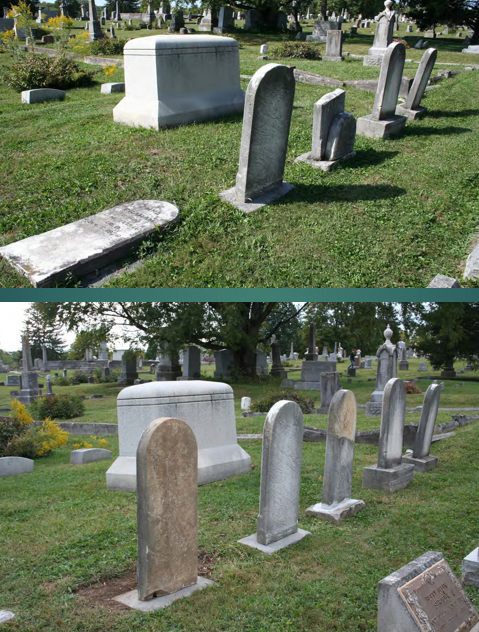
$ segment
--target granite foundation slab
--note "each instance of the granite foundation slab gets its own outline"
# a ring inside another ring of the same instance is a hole
[[[310,532],[298,528],[298,531],[292,534],[274,542],[268,545],[260,544],[257,540],[257,533],[239,540],[238,542],[247,546],[257,549],[266,554],[270,555],[276,552],[300,541],[306,536],[310,535]]]
[[[113,600],[123,604],[135,610],[143,612],[153,612],[157,610],[162,609],[170,605],[179,599],[189,596],[198,591],[216,584],[212,581],[203,577],[198,577],[197,583],[170,594],[157,597],[144,601],[138,600],[138,590],[133,590],[113,598]]]
[[[0,458],[0,477],[6,477],[33,472],[34,465],[34,461],[31,459],[20,457],[9,456]]]
[[[413,480],[415,468],[412,464],[402,464],[395,467],[389,468],[381,468],[376,465],[370,466],[363,469],[363,487],[370,489],[375,489],[390,492],[394,492],[407,486]]]
[[[438,463],[438,457],[430,455],[421,458],[419,457],[413,457],[409,455],[402,456],[402,463],[412,464],[417,472],[425,472],[436,467]]]
[[[62,100],[66,97],[66,92],[62,90],[53,89],[49,88],[40,88],[38,89],[26,90],[21,93],[21,102],[24,104],[30,104],[39,103],[47,101],[58,100]]]
[[[305,510],[306,515],[315,517],[319,519],[335,523],[338,523],[345,519],[355,515],[366,506],[363,500],[348,499],[335,505],[327,505],[322,503],[318,503]]]
[[[463,559],[462,572],[462,583],[465,584],[474,586],[479,588],[479,548],[476,548],[467,556]]]
[[[420,106],[416,109],[409,109],[399,104],[396,109],[396,115],[403,116],[407,117],[410,120],[417,120],[421,119],[425,116],[427,112],[427,108]]]
[[[357,134],[373,138],[385,139],[391,136],[400,134],[406,125],[407,117],[403,116],[395,116],[387,120],[374,120],[371,115],[357,118]]]
[[[140,200],[117,206],[39,235],[33,236],[0,248],[0,256],[22,274],[36,287],[51,287],[63,281],[67,275],[82,276],[102,267],[120,258],[129,252],[132,247],[139,244],[160,228],[164,228],[177,221],[179,213],[178,208],[167,202],[152,200]]]
[[[112,453],[110,450],[99,448],[88,448],[84,449],[80,449],[74,450],[70,452],[70,464],[81,465],[103,460],[110,460],[112,457]]]
[[[318,169],[328,172],[332,170],[342,162],[349,159],[353,158],[356,154],[356,152],[352,152],[348,154],[337,160],[329,161],[324,160],[318,161],[311,158],[311,151],[301,155],[295,159],[294,163],[303,162],[308,164],[312,167]]]
[[[321,61],[339,62],[343,61],[346,59],[342,56],[323,56]]]
[[[126,92],[125,91],[125,83],[123,82],[116,82],[112,83],[106,83],[102,84],[101,89],[101,94],[122,93]]]
[[[237,199],[235,187],[220,193],[219,197],[246,213],[254,211],[279,199],[294,189],[294,186],[283,181],[279,186],[272,190],[263,194],[257,198],[243,202]]]

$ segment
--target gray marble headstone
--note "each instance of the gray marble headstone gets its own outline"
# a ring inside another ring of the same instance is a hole
[[[20,394],[17,398],[22,404],[27,405],[31,404],[38,397],[42,397],[42,391],[38,385],[38,374],[33,370],[31,354],[29,342],[27,336],[22,336],[22,366],[21,387]]]
[[[438,458],[429,454],[431,444],[435,426],[440,401],[441,393],[444,388],[444,383],[429,385],[425,395],[418,429],[413,449],[412,456],[408,455],[403,456],[402,462],[413,464],[417,471],[423,472],[433,468],[437,465]]]
[[[321,406],[318,412],[321,414],[328,414],[332,400],[336,393],[341,389],[340,374],[339,372],[322,372],[320,378]]]
[[[281,401],[273,406],[266,417],[263,434],[260,500],[259,513],[257,523],[257,533],[238,541],[269,554],[302,539],[310,533],[298,529],[299,501],[303,436],[303,416],[300,408],[295,402]]]
[[[393,3],[391,0],[384,1],[385,10],[376,17],[377,24],[375,34],[373,45],[369,50],[367,55],[364,57],[363,64],[366,66],[380,65],[388,47],[392,43],[393,39],[394,25],[397,18],[395,11],[391,10]]]
[[[406,116],[412,120],[419,118],[427,112],[427,108],[420,105],[434,67],[437,57],[437,50],[433,48],[429,48],[424,54],[419,65],[412,85],[404,104],[396,106],[396,114]]]
[[[359,512],[365,505],[363,501],[351,499],[353,465],[356,424],[356,401],[353,391],[339,390],[333,397],[329,412],[322,497],[322,502],[307,508],[306,514],[336,523]]]
[[[386,383],[382,405],[382,414],[377,465],[365,467],[363,471],[363,486],[372,489],[377,489],[392,492],[407,486],[414,476],[414,465],[402,463],[402,455],[406,402],[406,393],[403,381],[398,378],[393,378]]]
[[[315,323],[310,321],[309,328],[308,351],[305,355],[305,361],[318,361],[318,356],[316,346],[316,342]]]
[[[265,352],[260,349],[256,350],[255,366],[257,375],[268,375],[268,371],[267,356]]]
[[[425,362],[421,361],[422,362],[419,362],[418,372],[427,372],[427,366]]]
[[[397,351],[395,345],[392,344],[391,339],[393,333],[388,324],[384,334],[386,342],[380,346],[376,355],[377,361],[376,387],[369,400],[366,406],[366,416],[379,416],[382,410],[381,406],[383,398],[383,393],[386,385],[390,379],[397,376]]]
[[[280,343],[274,339],[271,343],[272,366],[271,368],[270,375],[273,377],[287,378],[287,373],[282,364]]]
[[[343,32],[340,30],[328,30],[327,35],[326,50],[326,54],[323,58],[323,61],[344,61],[344,57],[342,56],[343,36]]]
[[[172,381],[177,380],[177,378],[181,376],[181,367],[179,361],[179,352],[169,347],[167,342],[162,342],[160,346],[161,350],[159,361],[157,366],[156,381]]]
[[[201,369],[201,364],[200,349],[194,345],[189,345],[183,352],[183,378],[192,379],[197,379],[200,377]]]
[[[137,366],[137,360],[136,355],[125,355],[125,353],[122,357],[121,372],[119,377],[117,383],[121,385],[129,386],[133,385],[135,380],[138,379]]]
[[[220,197],[248,213],[281,197],[294,187],[283,181],[288,141],[295,89],[295,81],[292,67],[276,64],[267,64],[258,70],[252,78],[246,92],[239,166],[235,187],[221,193]]]
[[[47,375],[46,379],[47,385],[47,395],[53,395],[52,384],[52,379],[50,375]]]
[[[229,349],[225,349],[214,352],[215,364],[216,370],[215,368],[214,377],[217,378],[222,378],[229,377],[235,368],[234,353]]]

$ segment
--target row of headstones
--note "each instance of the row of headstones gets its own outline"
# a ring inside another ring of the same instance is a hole
[[[160,593],[160,602],[173,592],[205,587],[209,582],[198,584],[197,567],[197,493],[198,449],[194,432],[187,423],[179,419],[164,418],[151,422],[142,435],[137,450],[138,544],[138,600],[144,601]],[[238,541],[268,554],[297,542],[310,533],[298,528],[301,467],[304,423],[301,409],[294,401],[280,401],[271,408],[265,420],[263,436],[259,511],[256,533]],[[412,480],[415,467],[422,470],[422,462],[437,463],[437,458],[428,456],[442,387],[432,384],[427,391],[412,457],[402,457],[403,435],[405,412],[405,388],[401,379],[395,378],[388,383],[385,394],[377,465],[364,469],[363,486],[390,491],[404,487]],[[366,504],[351,497],[357,407],[354,393],[340,389],[333,398],[329,412],[322,500],[305,510],[307,515],[334,522],[338,522],[359,512]],[[128,593],[117,598],[132,606],[132,594]]]
[[[0,457],[0,478],[13,476],[28,473],[32,473],[34,468],[34,460],[28,458],[11,456]],[[102,448],[84,448],[70,451],[70,464],[77,465],[82,465],[104,460],[111,460],[112,456],[112,451]]]

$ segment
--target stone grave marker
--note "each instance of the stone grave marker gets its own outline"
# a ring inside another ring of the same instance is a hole
[[[268,375],[268,371],[267,356],[265,352],[258,348],[256,351],[255,363],[256,369],[256,375]]]
[[[392,344],[391,339],[393,332],[388,325],[384,333],[386,342],[379,347],[376,355],[377,362],[376,387],[370,398],[370,402],[366,404],[366,416],[380,416],[382,409],[382,404],[384,389],[386,385],[391,378],[397,377],[397,353],[396,346]]]
[[[434,48],[428,48],[425,52],[420,62],[412,85],[407,96],[405,103],[396,107],[396,114],[405,116],[411,120],[422,118],[427,111],[427,108],[420,105],[434,67],[437,57],[437,50]]]
[[[325,61],[344,61],[344,58],[342,54],[343,38],[343,32],[340,30],[328,30],[327,34],[326,51],[326,55],[321,58]]]
[[[304,356],[305,361],[318,361],[318,355],[316,346],[316,342],[315,323],[311,322],[309,326],[308,352]]]
[[[427,366],[425,362],[421,361],[419,364],[418,372],[427,372]]]
[[[393,492],[407,486],[414,476],[414,465],[402,463],[403,436],[405,419],[406,399],[405,387],[403,381],[398,378],[393,378],[386,383],[382,405],[382,412],[377,465],[365,467],[363,471],[363,487]]]
[[[325,372],[327,371],[321,373],[320,378],[321,405],[318,411],[319,414],[328,414],[333,399],[336,393],[341,389],[340,374],[339,372]]]
[[[235,25],[234,13],[232,7],[228,6],[224,6],[220,8],[218,22],[218,27],[214,29],[214,33],[227,33],[233,30]]]
[[[322,501],[306,509],[306,515],[314,516],[318,518],[336,523],[359,512],[365,505],[364,501],[351,499],[353,465],[356,425],[356,401],[353,391],[339,390],[332,399],[329,414],[326,444],[326,450],[322,497]]]
[[[194,433],[185,421],[174,418],[160,418],[150,423],[141,436],[137,452],[137,477],[138,481],[137,500],[138,548],[138,591],[131,591],[114,599],[135,609],[151,611],[169,605],[175,600],[214,583],[197,575],[198,559],[197,445]]]
[[[463,584],[471,585],[479,588],[479,547],[474,549],[470,554],[463,559],[462,570],[462,580]]]
[[[7,375],[6,378],[6,386],[21,386],[21,376],[19,375]]]
[[[140,200],[123,204],[41,234],[33,236],[0,248],[0,255],[19,272],[28,278],[34,287],[51,287],[64,280],[67,275],[83,276],[116,260],[125,254],[129,249],[145,240],[148,236],[178,220],[179,211],[175,206],[166,202],[151,200]]]
[[[327,21],[322,19],[319,19],[314,22],[312,35],[305,36],[307,41],[318,41],[327,42],[327,34],[329,30],[341,30],[341,23],[336,21],[330,20]]]
[[[229,377],[234,370],[235,366],[234,356],[233,352],[229,349],[222,349],[222,350],[214,352],[215,363],[215,367],[214,378],[222,378]]]
[[[200,379],[201,367],[200,349],[194,345],[189,345],[183,352],[183,374],[181,379]]]
[[[10,456],[0,458],[0,478],[33,472],[34,466],[34,461],[28,458],[11,456]]]
[[[378,585],[378,632],[479,632],[479,616],[442,554],[438,552],[429,551],[380,581]]]
[[[111,83],[103,83],[101,86],[101,94],[122,93],[126,92],[125,91],[125,83],[123,82],[115,82]]]
[[[367,116],[358,118],[357,123],[357,133],[365,136],[384,139],[400,133],[405,126],[408,117],[396,115],[396,110],[405,61],[405,45],[400,42],[395,42],[388,47],[382,61],[380,75],[372,114]]]
[[[110,460],[112,457],[112,453],[110,450],[99,448],[86,448],[82,449],[78,449],[70,451],[70,464],[81,465],[93,462],[104,460]]]
[[[397,18],[396,12],[390,8],[394,4],[392,0],[387,0],[384,2],[385,10],[379,14],[376,18],[377,25],[375,33],[373,45],[369,50],[363,61],[363,66],[376,66],[381,64],[388,48],[391,44],[393,40],[394,30],[394,25]]]
[[[251,398],[249,397],[242,397],[241,402],[241,410],[247,411],[250,409],[251,405]]]
[[[46,379],[47,385],[47,395],[53,395],[52,384],[52,379],[50,375],[47,375]]]
[[[133,385],[134,381],[138,379],[137,364],[137,359],[136,355],[132,354],[128,354],[124,353],[122,357],[121,372],[117,382],[119,385],[123,385],[128,386]]]
[[[305,162],[313,167],[328,171],[335,167],[342,160],[354,157],[354,145],[356,133],[356,121],[353,115],[344,112],[345,98],[345,90],[338,89],[325,95],[315,103],[313,117],[312,150],[296,158],[295,162]]]
[[[38,88],[36,89],[27,90],[21,92],[21,103],[26,104],[31,104],[54,100],[64,100],[66,95],[66,91],[50,88]]]
[[[274,377],[287,378],[287,373],[282,364],[281,352],[280,343],[277,341],[275,336],[272,336],[271,343],[272,366],[271,368],[270,375]]]
[[[239,540],[243,544],[258,549],[267,554],[271,554],[303,539],[309,532],[298,528],[299,500],[303,435],[303,417],[300,407],[294,402],[282,400],[273,405],[266,418],[263,433],[260,500],[256,534]]]
[[[407,358],[407,350],[405,345],[401,347],[400,351],[401,357],[399,363],[399,370],[404,371],[402,370],[408,371],[409,369],[409,364]]]
[[[31,404],[38,397],[42,397],[42,391],[39,387],[37,373],[33,370],[30,346],[27,336],[22,336],[22,364],[21,387],[20,393],[17,398],[19,402],[25,405]]]
[[[412,455],[406,455],[402,457],[402,462],[414,465],[416,471],[423,472],[433,468],[437,465],[438,458],[429,454],[431,444],[435,426],[440,401],[441,393],[444,388],[444,383],[438,384],[430,384],[425,395],[418,429],[413,449]]]
[[[157,365],[156,380],[159,381],[173,381],[181,377],[181,368],[179,360],[179,355],[178,351],[168,347],[168,343],[164,340],[160,345],[159,360]]]
[[[292,67],[276,64],[266,64],[253,75],[247,89],[244,112],[239,167],[236,179],[236,186],[220,194],[220,198],[247,212],[253,211],[285,195],[294,187],[283,181],[286,157],[295,89],[295,81]]]
[[[15,615],[13,612],[4,610],[0,610],[0,624],[4,623],[12,619]]]

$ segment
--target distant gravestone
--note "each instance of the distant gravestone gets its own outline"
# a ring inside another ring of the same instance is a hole
[[[409,370],[409,364],[407,358],[407,352],[405,344],[400,350],[400,355],[401,353],[399,364],[399,370],[403,371],[404,369],[405,371]]]
[[[201,364],[200,349],[194,345],[189,345],[183,352],[183,379],[197,379],[200,377],[201,369]]]
[[[119,377],[117,381],[118,384],[127,386],[132,385],[137,378],[138,380],[137,365],[137,359],[136,354],[130,353],[125,353],[122,357],[121,372]]]
[[[273,377],[287,378],[287,373],[282,364],[280,344],[274,337],[271,343],[272,366],[271,368],[270,375]]]
[[[433,48],[429,48],[424,54],[421,60],[412,85],[410,89],[404,105],[398,105],[396,108],[396,114],[405,116],[412,121],[420,118],[427,112],[427,108],[421,106],[421,101],[424,95],[437,58],[437,50]]]
[[[241,402],[241,410],[242,410],[246,411],[250,409],[251,405],[251,398],[249,397],[242,397]]]
[[[327,42],[327,35],[329,30],[341,30],[341,23],[333,20],[328,21],[321,19],[319,19],[314,22],[312,35],[305,36],[307,41],[318,41]]]
[[[413,31],[413,26],[411,25],[407,25],[406,28],[406,32],[408,33],[412,33]]]
[[[336,523],[359,512],[365,505],[363,501],[351,499],[353,465],[356,425],[356,401],[353,391],[339,390],[333,397],[329,413],[322,497],[322,502],[309,507],[306,511],[306,515],[314,516],[321,519],[331,521]]]
[[[25,405],[32,404],[35,399],[42,396],[42,391],[39,386],[37,373],[33,370],[31,354],[29,342],[27,336],[22,336],[22,364],[21,387],[20,393],[17,399],[21,403]]]
[[[419,426],[417,432],[412,455],[406,455],[401,458],[403,463],[413,464],[417,471],[423,472],[433,468],[437,465],[438,458],[429,454],[431,444],[437,417],[441,393],[444,387],[444,383],[439,384],[431,384],[427,390],[424,399]]]
[[[386,385],[382,405],[382,414],[377,465],[365,467],[363,471],[363,487],[393,492],[407,486],[414,476],[414,465],[402,463],[402,454],[406,401],[405,384],[398,378],[392,378]]]
[[[13,618],[14,618],[15,614],[14,613],[10,611],[0,610],[0,624],[1,624],[10,620]]]
[[[356,132],[356,122],[354,116],[344,112],[345,98],[345,90],[338,89],[333,92],[327,94],[317,101],[314,106],[313,120],[312,147],[311,151],[296,158],[295,162],[305,162],[313,167],[328,171],[337,165],[342,160],[355,156],[354,147]]]
[[[221,193],[220,197],[245,212],[253,211],[281,197],[294,188],[283,180],[295,88],[295,81],[292,67],[276,64],[267,64],[258,70],[250,81],[246,94],[239,164],[235,187]]]
[[[378,632],[476,632],[479,628],[479,616],[454,574],[441,553],[430,551],[404,566],[378,583]]]
[[[126,92],[125,91],[125,83],[123,82],[115,82],[111,83],[105,83],[101,85],[101,94],[122,93]]]
[[[341,374],[337,372],[322,372],[320,379],[321,401],[321,406],[317,413],[323,414],[327,414],[329,411],[331,403],[335,395],[341,388],[340,376]]]
[[[315,323],[310,321],[309,326],[308,350],[304,357],[306,361],[318,361],[318,355],[316,346],[316,342]]]
[[[257,375],[268,375],[268,370],[267,357],[265,352],[260,349],[257,349],[255,359],[255,369]]]
[[[384,139],[401,132],[405,126],[407,118],[396,114],[396,110],[405,61],[405,45],[401,42],[395,42],[388,47],[382,61],[380,75],[372,114],[367,116],[358,118],[357,123],[357,133],[365,136]]]
[[[227,33],[233,30],[235,25],[234,15],[233,10],[230,6],[222,6],[219,12],[218,27],[213,31],[220,33]]]
[[[46,379],[47,385],[47,395],[53,395],[52,384],[52,379],[50,375],[47,375]]]
[[[232,373],[235,369],[235,363],[234,356],[233,352],[229,349],[225,349],[214,352],[215,364],[216,370],[215,368],[214,377],[217,378],[223,378],[230,377]]]
[[[54,100],[63,100],[67,93],[63,90],[54,89],[50,88],[37,88],[39,89],[34,89],[22,91],[21,96],[21,102],[24,104],[31,104]]]
[[[168,343],[165,341],[160,344],[161,350],[157,367],[156,380],[159,381],[173,381],[178,379],[181,375],[181,367],[179,361],[179,356],[178,351],[168,347]]]
[[[419,362],[418,372],[427,372],[427,366],[425,362],[421,361],[422,362]]]
[[[376,17],[377,24],[374,39],[373,46],[369,49],[368,54],[363,58],[363,66],[376,66],[381,64],[388,48],[391,44],[393,40],[394,30],[394,26],[396,19],[396,12],[391,9],[393,2],[392,0],[387,0],[384,2],[385,10]]]
[[[370,400],[366,406],[366,416],[378,416],[381,414],[384,389],[386,385],[391,378],[397,377],[397,351],[395,345],[392,344],[391,340],[393,332],[388,325],[384,333],[386,342],[379,347],[376,355],[377,359],[377,363],[376,386],[374,391],[371,395]]]
[[[70,452],[70,464],[81,465],[99,461],[104,460],[110,460],[112,457],[112,453],[110,450],[99,448],[86,448],[84,449],[80,449],[74,450]]]
[[[11,456],[10,456],[0,458],[0,478],[33,472],[34,465],[34,461],[28,458]]]
[[[62,376],[63,378],[67,378],[68,374],[68,372],[66,368],[62,369]]]
[[[281,401],[273,406],[266,417],[263,434],[261,476],[260,504],[257,525],[257,533],[238,542],[260,550],[265,553],[270,554],[302,539],[310,533],[298,528],[299,500],[303,435],[303,417],[300,407],[295,402]]]
[[[325,61],[344,61],[344,58],[342,54],[343,38],[343,32],[340,30],[328,30],[327,34],[326,51],[326,55],[321,58]]]
[[[19,375],[7,375],[6,378],[6,386],[21,386],[21,376]]]

